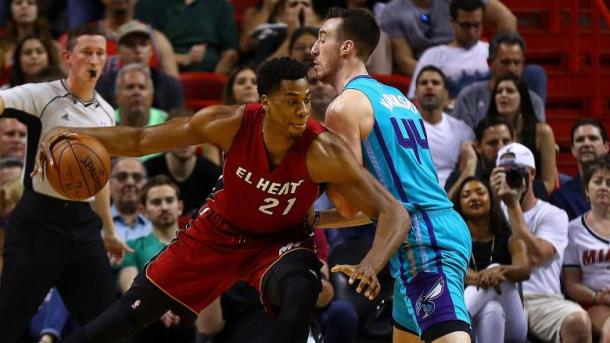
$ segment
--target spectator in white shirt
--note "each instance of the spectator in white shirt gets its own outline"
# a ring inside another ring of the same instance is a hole
[[[530,279],[523,283],[524,304],[528,317],[529,334],[545,342],[591,342],[591,322],[587,313],[577,303],[565,300],[560,287],[560,273],[565,249],[568,243],[568,221],[566,212],[535,197],[532,187],[532,183],[536,172],[534,158],[532,152],[522,144],[512,143],[502,148],[498,153],[498,159],[490,180],[495,193],[502,201],[510,222],[514,237],[524,241],[530,256],[532,271]]]
[[[423,66],[433,65],[442,70],[448,79],[447,87],[451,99],[455,98],[461,89],[472,83],[489,78],[489,68],[487,61],[489,44],[480,40],[483,26],[484,6],[483,2],[479,0],[453,0],[450,6],[451,22],[455,38],[449,44],[436,46],[428,49],[424,52],[418,61],[413,75],[418,75]],[[408,94],[408,98],[413,98],[415,91],[415,79],[412,79]]]
[[[461,146],[467,141],[472,141],[474,138],[474,134],[471,128],[462,121],[450,116],[443,111],[443,107],[448,97],[446,78],[443,72],[438,68],[434,66],[425,66],[417,76],[415,96],[420,113],[423,119],[429,145],[430,152],[436,169],[440,185],[444,187],[446,180],[455,168],[459,159]]]

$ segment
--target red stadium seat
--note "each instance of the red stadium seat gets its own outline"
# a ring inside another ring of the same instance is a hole
[[[223,91],[228,79],[227,75],[207,72],[186,72],[180,74],[180,79],[182,84],[185,101],[185,104],[188,108],[197,109],[211,105],[222,103],[222,97]]]
[[[388,75],[376,74],[371,76],[378,81],[396,88],[400,90],[404,94],[406,95],[410,86],[411,78],[405,76],[392,74]]]

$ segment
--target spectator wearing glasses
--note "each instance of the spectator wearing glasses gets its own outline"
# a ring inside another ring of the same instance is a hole
[[[376,17],[382,30],[386,32],[391,40],[392,52],[396,73],[407,75],[416,75],[415,67],[422,54],[426,49],[451,42],[453,38],[453,31],[450,19],[450,0],[444,0],[432,1],[428,0],[392,0],[384,6],[378,6],[376,10]],[[498,0],[483,0],[484,6],[484,24],[495,27],[496,31],[516,31],[516,18],[504,4]]]
[[[488,49],[489,43],[481,41],[485,4],[480,0],[453,0],[450,5],[451,25],[454,34],[453,39],[450,43],[429,48],[422,54],[417,63],[413,75],[418,75],[421,69],[428,65],[434,65],[444,72],[447,78],[450,99],[455,98],[461,89],[474,82],[489,78],[489,67],[487,63]],[[415,78],[413,78],[408,93],[408,98],[413,98],[415,94]]]
[[[117,232],[124,241],[131,240],[150,234],[152,227],[150,221],[141,214],[139,208],[139,194],[140,190],[146,181],[146,170],[143,165],[138,159],[132,158],[119,158],[114,164],[111,171],[110,186],[111,199],[113,204],[111,208],[112,216]]]

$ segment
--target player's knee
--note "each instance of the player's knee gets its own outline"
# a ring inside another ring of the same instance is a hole
[[[321,279],[319,274],[310,270],[304,270],[302,271],[296,271],[286,275],[281,282],[281,291],[284,302],[297,303],[309,303],[313,298],[314,304],[322,288]]]

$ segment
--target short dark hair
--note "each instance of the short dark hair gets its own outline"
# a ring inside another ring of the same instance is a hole
[[[589,183],[592,177],[597,171],[601,170],[605,170],[610,171],[610,155],[605,154],[600,156],[595,159],[584,164],[583,172],[581,176],[582,186],[584,191],[586,192]]]
[[[86,35],[103,36],[105,39],[106,37],[105,33],[96,25],[91,23],[85,23],[87,24],[82,24],[76,27],[69,32],[67,42],[67,50],[71,52],[76,44],[76,41],[78,37]]]
[[[574,146],[575,132],[579,127],[587,125],[591,125],[598,128],[603,142],[606,143],[608,140],[608,135],[606,130],[603,124],[599,119],[593,118],[583,118],[578,120],[572,125],[571,130],[571,145]]]
[[[439,68],[433,65],[426,65],[421,69],[417,75],[415,85],[417,86],[419,82],[420,78],[424,72],[435,72],[441,76],[443,83],[444,89],[448,90],[447,80],[446,76],[443,71]]]
[[[289,38],[289,42],[288,49],[289,53],[291,51],[297,39],[304,35],[310,35],[316,37],[317,37],[319,30],[318,28],[312,27],[300,27],[295,30]]]
[[[151,188],[165,185],[169,186],[175,190],[177,199],[180,200],[180,189],[168,176],[164,174],[160,174],[147,180],[147,181],[141,189],[140,192],[140,202],[142,206],[146,206],[146,204],[148,197],[148,193]]]
[[[452,0],[450,4],[450,14],[453,20],[457,20],[457,14],[460,9],[466,12],[472,12],[479,9],[484,9],[485,5],[481,0]]]
[[[306,77],[307,73],[307,69],[305,65],[289,57],[281,57],[271,59],[263,63],[258,70],[257,79],[257,89],[260,96],[266,95],[269,96],[279,89],[283,80],[298,80]]]
[[[507,126],[511,136],[514,140],[514,132],[512,127],[508,120],[501,116],[486,116],[478,123],[475,129],[475,135],[477,142],[481,142],[486,130],[491,127],[501,125]]]
[[[336,7],[331,7],[328,11],[326,19],[337,18],[343,19],[337,31],[338,37],[342,40],[353,40],[356,46],[357,55],[361,60],[366,61],[378,44],[380,35],[380,29],[372,13],[368,10],[362,8],[354,9],[347,9]]]
[[[524,54],[526,47],[525,42],[520,34],[516,32],[500,32],[494,36],[492,40],[489,44],[488,60],[492,60],[496,58],[500,45],[504,44],[509,45],[519,45]]]

